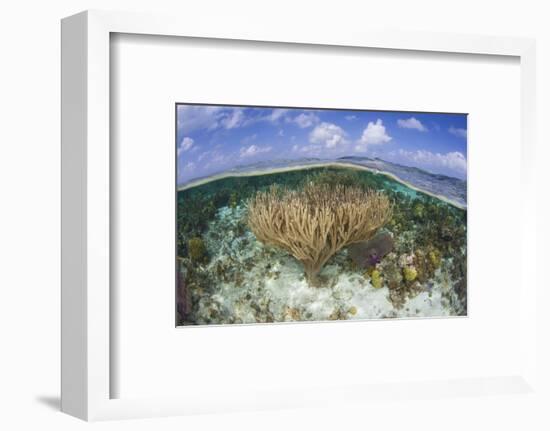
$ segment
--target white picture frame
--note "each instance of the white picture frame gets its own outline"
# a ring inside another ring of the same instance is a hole
[[[366,30],[359,33],[333,34],[323,32],[287,30],[277,25],[259,28],[234,28],[230,22],[214,28],[189,18],[118,12],[87,11],[64,19],[62,23],[62,353],[62,387],[61,407],[64,412],[86,420],[100,420],[288,407],[327,405],[337,399],[365,402],[392,397],[397,388],[401,399],[412,399],[509,393],[537,393],[541,390],[536,362],[537,326],[536,294],[541,287],[536,278],[536,230],[535,143],[535,41],[530,39],[467,35],[433,34]],[[520,346],[523,372],[519,375],[496,378],[475,378],[450,381],[374,385],[370,388],[349,386],[338,389],[323,386],[307,388],[293,393],[263,392],[259,383],[256,393],[234,398],[228,395],[216,399],[198,398],[192,403],[183,403],[176,398],[111,399],[111,351],[117,347],[110,331],[110,203],[110,85],[109,81],[110,37],[113,33],[274,42],[337,47],[358,47],[445,53],[477,54],[519,57],[521,70],[521,238],[521,284],[520,301],[522,342]]]

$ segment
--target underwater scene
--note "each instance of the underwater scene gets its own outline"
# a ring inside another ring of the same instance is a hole
[[[466,115],[366,111],[293,109],[178,104],[176,222],[176,326],[210,325],[460,316],[467,316],[467,240]]]

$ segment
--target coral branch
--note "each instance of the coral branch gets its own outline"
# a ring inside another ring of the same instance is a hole
[[[292,255],[303,264],[306,276],[311,286],[318,283],[317,275],[325,263],[337,252],[349,244],[370,239],[391,217],[392,209],[388,197],[380,192],[369,190],[365,191],[359,188],[339,185],[331,187],[325,184],[308,184],[301,190],[291,190],[274,186],[267,191],[258,193],[248,202],[248,225],[259,240],[266,244],[273,245],[283,249]]]

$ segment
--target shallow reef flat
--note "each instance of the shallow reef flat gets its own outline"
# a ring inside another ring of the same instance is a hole
[[[178,248],[177,325],[272,323],[277,322],[461,316],[467,313],[466,276],[466,211],[393,180],[389,177],[342,167],[324,167],[267,175],[222,179],[178,192]],[[257,239],[247,223],[248,201],[257,193],[275,184],[291,189],[299,189],[311,183],[360,187],[383,192],[392,202],[393,210],[391,218],[378,232],[378,236],[362,246],[343,247],[329,259],[319,273],[320,284],[312,286],[305,277],[303,265],[294,257],[280,248],[265,244]],[[373,257],[372,251],[377,248],[383,251]],[[360,258],[365,249],[370,255]]]
[[[249,165],[203,178],[196,179],[177,187],[179,191],[207,184],[213,181],[217,181],[229,178],[256,176],[278,174],[292,171],[309,170],[320,168],[343,168],[355,170],[364,170],[378,174],[387,176],[391,179],[404,185],[409,189],[416,190],[445,201],[460,208],[466,208],[466,185],[465,181],[441,175],[435,175],[419,169],[407,167],[377,159],[358,157],[345,157],[335,160],[323,161],[315,159],[306,161],[302,160],[294,163],[263,165]]]

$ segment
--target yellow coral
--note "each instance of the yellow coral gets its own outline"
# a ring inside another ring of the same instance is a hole
[[[382,287],[383,283],[383,280],[381,276],[380,271],[376,270],[373,270],[371,276],[371,283],[373,287],[377,289]]]
[[[285,320],[289,320],[294,321],[301,320],[301,314],[299,309],[291,307],[285,306],[284,311],[283,309],[284,313]]]
[[[437,251],[430,251],[428,255],[429,259],[431,263],[434,268],[438,268],[440,266],[441,262],[441,257],[439,252]]]
[[[406,281],[410,282],[415,280],[417,277],[418,273],[415,267],[413,266],[406,266],[403,270],[403,275]]]
[[[191,238],[188,242],[188,250],[189,256],[193,261],[198,262],[204,262],[207,257],[207,251],[206,246],[203,240],[199,237],[194,237],[196,238]]]

